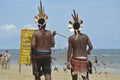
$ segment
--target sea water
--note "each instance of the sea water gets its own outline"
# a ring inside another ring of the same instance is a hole
[[[97,56],[98,60],[98,64],[100,65],[94,66],[95,67],[97,71],[105,72],[120,73],[120,49],[95,49],[91,52],[93,53],[88,56],[90,61],[92,62],[94,61],[94,57]],[[66,58],[67,59],[66,57],[67,53],[67,49],[53,49],[52,52],[52,68],[56,67],[59,68],[66,68],[66,60],[67,62]],[[11,55],[11,64],[19,64],[20,56],[20,50],[18,49],[8,49],[8,50]],[[0,53],[1,55],[4,51],[5,53],[5,49],[0,49]]]

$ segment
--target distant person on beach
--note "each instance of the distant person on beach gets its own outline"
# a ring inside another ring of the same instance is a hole
[[[38,7],[39,13],[36,17],[35,15],[35,21],[39,28],[39,29],[34,32],[32,36],[31,47],[31,56],[33,71],[33,75],[35,76],[35,80],[41,80],[41,76],[43,75],[45,76],[45,80],[51,80],[51,47],[54,47],[55,44],[54,37],[56,33],[55,31],[52,32],[48,30],[46,30],[46,24],[48,17],[44,12],[44,9],[43,9],[41,1],[40,2],[40,7]]]
[[[97,71],[96,66],[98,66],[98,60],[97,56],[94,56],[94,58],[93,65],[94,63],[93,67],[95,71],[96,74]]]
[[[9,51],[8,50],[4,50],[6,51],[2,54],[1,59],[1,64],[2,62],[1,66],[2,64],[2,68],[7,69],[11,68],[10,67],[10,61],[11,57]]]
[[[74,14],[72,14],[72,18],[73,18],[70,22],[69,20],[69,24],[68,26],[71,32],[72,30],[74,33],[74,35],[70,36],[68,41],[68,45],[67,58],[67,68],[72,70],[71,71],[72,80],[76,80],[79,78],[79,74],[78,76],[79,72],[80,74],[81,75],[83,80],[89,80],[88,71],[89,73],[88,67],[89,63],[88,65],[88,59],[87,54],[88,56],[91,52],[91,51],[93,48],[92,44],[89,38],[86,34],[81,33],[80,30],[82,27],[83,22],[82,20],[78,18],[78,14],[76,14],[75,10],[73,10]]]
[[[10,55],[9,54],[8,50],[4,50],[6,51],[3,53],[3,57],[4,56]]]
[[[2,54],[0,54],[0,59],[2,56]]]
[[[0,52],[0,65],[2,65],[2,56],[3,56]]]
[[[69,72],[66,70],[68,69],[63,67],[63,71],[65,72]]]
[[[94,63],[97,65],[98,64],[98,60],[97,56],[94,56]]]
[[[58,68],[56,67],[55,66],[54,71],[57,71],[58,73]]]

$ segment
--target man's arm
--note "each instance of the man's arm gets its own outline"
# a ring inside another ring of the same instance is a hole
[[[87,54],[90,54],[93,48],[92,44],[89,38],[88,39],[88,47]]]
[[[36,44],[36,42],[35,33],[33,33],[31,41],[31,47],[34,48]]]
[[[31,62],[34,63],[34,59],[35,49],[36,42],[35,41],[35,33],[33,33],[31,41],[31,50],[30,54],[31,58]]]
[[[70,69],[71,67],[70,60],[71,62],[72,50],[72,46],[70,37],[68,41],[68,45],[67,58],[67,68]]]
[[[56,31],[52,31],[54,32],[51,32],[51,42],[50,47],[54,47],[55,43],[54,36],[56,35]]]
[[[71,57],[72,53],[72,45],[70,37],[68,41],[68,45],[67,58],[67,62],[70,62]]]

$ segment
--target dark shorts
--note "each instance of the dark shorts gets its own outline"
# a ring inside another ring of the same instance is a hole
[[[49,56],[45,56],[41,58],[36,58],[35,63],[33,63],[33,75],[38,76],[47,75],[45,74],[50,74],[51,76],[51,57],[50,56],[48,57]]]

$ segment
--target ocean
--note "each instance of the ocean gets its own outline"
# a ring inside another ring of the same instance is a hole
[[[97,65],[93,65],[93,69],[95,72],[95,68],[98,72],[109,72],[116,73],[120,73],[120,49],[94,49],[92,52],[92,54],[88,56],[90,61],[93,62],[94,60],[94,56],[97,56],[98,60],[98,64]],[[56,68],[54,67],[61,68],[66,68],[65,62],[66,64],[66,59],[67,49],[53,49],[52,52],[52,58],[53,56],[52,63],[52,68]],[[11,64],[19,64],[20,56],[20,50],[18,49],[8,49],[8,50],[11,55]],[[0,53],[2,54],[5,50],[4,49],[0,49]]]

